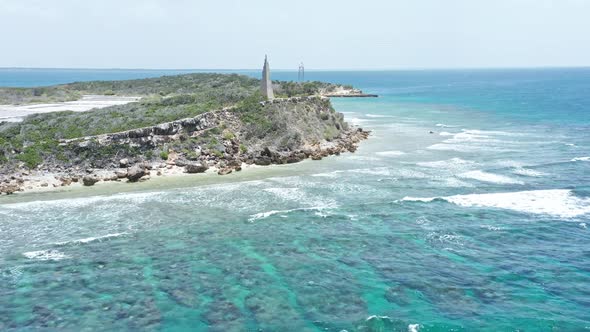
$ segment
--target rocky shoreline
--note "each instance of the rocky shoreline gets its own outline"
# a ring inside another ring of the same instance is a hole
[[[91,164],[85,162],[68,165],[57,161],[49,162],[34,170],[19,169],[0,176],[0,194],[11,194],[30,191],[55,189],[72,185],[92,186],[100,182],[129,182],[148,181],[151,177],[201,173],[216,173],[223,176],[252,165],[264,166],[296,163],[306,159],[319,160],[331,155],[338,155],[345,152],[356,152],[359,142],[369,137],[369,132],[357,127],[349,127],[343,120],[341,114],[334,112],[330,105],[325,103],[325,98],[310,97],[308,98],[294,98],[265,102],[263,107],[274,107],[281,117],[291,116],[276,122],[285,122],[289,129],[297,128],[296,135],[304,135],[300,131],[304,129],[310,132],[309,137],[300,138],[296,143],[276,143],[294,135],[282,133],[275,137],[256,138],[251,136],[244,124],[235,113],[227,109],[214,112],[208,112],[193,118],[179,120],[152,127],[142,128],[123,132],[69,140],[63,140],[60,144],[81,153],[90,150],[95,152],[102,148],[138,147],[147,151],[159,151],[162,147],[208,135],[222,126],[224,130],[215,137],[219,140],[217,147],[201,145],[195,148],[197,152],[178,149],[166,150],[166,157],[158,160],[147,158],[145,154],[134,156],[124,156],[119,159],[108,158]],[[310,116],[304,122],[306,126],[314,125],[313,121],[338,128],[336,136],[329,139],[317,139],[317,128],[310,129],[293,123],[293,119],[299,119],[305,116]]]
[[[155,176],[165,176],[211,172],[223,175],[241,171],[243,167],[247,167],[251,165],[264,166],[296,163],[307,159],[320,160],[331,155],[339,155],[346,152],[355,152],[360,141],[368,138],[370,132],[357,128],[346,133],[340,138],[329,144],[324,144],[288,152],[276,152],[266,148],[257,156],[251,156],[246,159],[236,158],[230,165],[219,160],[215,160],[211,163],[188,161],[183,159],[169,160],[165,162],[143,162],[132,164],[126,159],[120,160],[120,166],[115,168],[95,169],[43,170],[23,171],[8,175],[0,175],[0,194],[9,195],[13,193],[64,187],[76,184],[87,186],[92,186],[99,182],[131,182],[146,181]]]

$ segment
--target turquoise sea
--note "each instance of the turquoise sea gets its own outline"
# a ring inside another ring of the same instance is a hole
[[[115,184],[50,193],[0,197],[0,330],[218,331],[590,331],[590,75],[590,69],[529,69],[338,72],[308,72],[306,78],[351,84],[381,97],[373,99],[333,99],[333,105],[351,122],[373,132],[356,153],[291,165],[249,169],[229,176],[191,176],[172,179],[154,179],[137,185]],[[80,80],[148,77],[187,71],[63,70],[0,70],[0,85],[33,86]],[[297,72],[274,71],[274,79],[296,79]],[[238,71],[256,76],[258,72]]]

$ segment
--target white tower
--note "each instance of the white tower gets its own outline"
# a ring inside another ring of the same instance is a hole
[[[265,58],[262,75],[261,88],[262,95],[268,99],[268,100],[272,100],[274,97],[272,82],[270,78],[270,69],[269,64],[266,55]]]

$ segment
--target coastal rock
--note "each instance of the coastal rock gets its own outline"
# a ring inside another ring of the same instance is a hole
[[[127,177],[129,182],[136,182],[142,177],[146,174],[146,172],[144,168],[138,165],[133,166],[127,170]]]
[[[63,177],[61,179],[60,177],[61,185],[62,186],[67,186],[71,184],[72,183],[72,179],[71,178]]]
[[[86,175],[88,176],[84,176],[82,180],[84,186],[92,186],[100,180],[96,177],[91,175]]]
[[[10,195],[20,190],[19,186],[12,184],[8,185],[7,185],[0,187],[0,193],[4,193],[8,195]]]
[[[192,174],[197,173],[201,173],[205,172],[208,168],[208,166],[202,163],[188,163],[185,165],[185,169],[186,173]]]
[[[115,172],[116,176],[120,179],[128,177],[127,176],[127,170],[118,170],[116,171]]]
[[[129,160],[126,158],[119,160],[119,164],[121,168],[125,168],[129,166]]]
[[[271,164],[271,159],[268,157],[263,157],[255,159],[254,164],[261,166],[267,166]]]
[[[218,174],[221,175],[226,175],[232,173],[232,169],[228,167],[224,168],[223,168],[218,171]]]
[[[312,160],[321,160],[323,157],[319,154],[313,154],[311,157]]]

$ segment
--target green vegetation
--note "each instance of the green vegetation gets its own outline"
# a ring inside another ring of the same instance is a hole
[[[223,134],[223,138],[226,140],[231,140],[235,139],[235,135],[231,132],[229,131],[225,131]]]
[[[0,104],[9,104],[64,101],[76,100],[85,94],[112,94],[132,96],[142,96],[157,95],[161,96],[184,95],[190,95],[196,93],[202,93],[210,97],[215,96],[220,99],[236,100],[251,94],[254,89],[258,89],[259,80],[242,75],[232,74],[228,75],[208,73],[198,73],[185,75],[167,76],[155,78],[115,81],[101,81],[81,82],[47,87],[29,88],[0,88]]]
[[[316,94],[321,91],[331,91],[335,89],[341,85],[334,84],[321,82],[317,81],[303,82],[279,82],[275,82],[277,96],[281,97],[285,97],[306,96]]]
[[[25,163],[26,166],[30,168],[34,168],[43,162],[43,160],[41,156],[39,147],[37,146],[31,146],[24,149],[23,153],[19,154],[21,155],[16,156],[16,159],[21,161]]]
[[[239,147],[241,153],[244,154],[248,152],[248,151],[247,147],[243,144],[240,144]]]
[[[169,153],[166,151],[161,151],[160,154],[160,158],[163,160],[167,160],[169,156]]]

